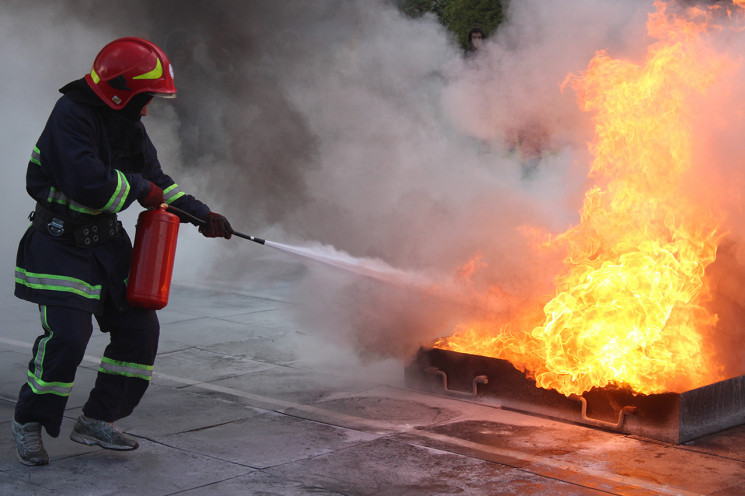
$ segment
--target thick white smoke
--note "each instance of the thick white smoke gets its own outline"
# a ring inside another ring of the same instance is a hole
[[[3,262],[10,275],[16,244],[25,226],[24,213],[34,205],[23,190],[23,177],[29,154],[62,84],[85,74],[99,48],[116,36],[147,36],[165,49],[174,63],[179,99],[155,104],[146,122],[167,171],[184,187],[230,219],[236,230],[290,244],[320,243],[355,257],[373,258],[438,284],[431,291],[413,290],[310,263],[301,278],[295,269],[299,261],[246,241],[204,240],[192,230],[182,229],[175,281],[203,280],[236,288],[289,285],[304,329],[356,351],[365,359],[392,358],[407,360],[420,343],[449,333],[458,321],[483,312],[509,312],[516,304],[551,294],[556,261],[534,252],[533,228],[557,234],[578,221],[589,163],[586,142],[592,138],[591,116],[580,111],[571,90],[560,90],[566,76],[583,70],[598,49],[605,49],[614,57],[634,59],[643,56],[649,41],[645,26],[653,1],[524,0],[509,2],[508,20],[474,57],[464,58],[454,39],[431,15],[416,20],[403,16],[391,2],[366,0],[275,1],[81,1],[36,2],[4,0],[0,28],[4,113],[1,140],[7,176],[3,184]]]
[[[313,51],[309,58],[316,63],[295,67],[283,83],[319,141],[319,165],[306,173],[312,197],[306,208],[290,217],[303,219],[297,225],[316,230],[303,234],[359,255],[379,257],[397,267],[425,272],[452,297],[441,298],[439,292],[412,292],[368,281],[348,280],[314,272],[299,286],[299,293],[313,297],[304,307],[305,323],[310,313],[318,330],[354,343],[361,355],[407,357],[421,343],[450,332],[457,323],[487,312],[509,312],[511,307],[551,293],[555,267],[532,250],[531,226],[559,233],[576,221],[584,190],[588,161],[585,142],[591,138],[590,119],[579,110],[573,94],[560,91],[567,74],[583,70],[598,48],[606,48],[628,58],[643,51],[646,16],[651,6],[648,1],[610,4],[606,2],[513,2],[509,20],[475,57],[465,59],[433,19],[414,21],[400,17],[389,5],[367,11],[353,38],[331,50]],[[473,260],[477,269],[469,280],[460,269]],[[457,287],[455,296],[447,288]]]

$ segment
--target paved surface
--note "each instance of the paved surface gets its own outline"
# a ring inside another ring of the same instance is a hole
[[[118,425],[139,439],[140,448],[132,452],[114,452],[76,444],[67,437],[94,380],[95,370],[107,338],[97,331],[78,374],[59,439],[44,438],[53,463],[43,467],[25,467],[17,461],[11,445],[9,420],[39,326],[35,306],[5,295],[0,299],[2,330],[0,337],[0,421],[0,495],[324,495],[500,495],[702,494],[722,496],[745,495],[745,427],[738,427],[679,447],[507,411],[489,404],[407,390],[403,385],[403,364],[386,364],[388,375],[361,369],[350,361],[313,360],[297,350],[322,346],[289,321],[287,309],[292,305],[278,290],[222,292],[204,287],[176,285],[167,308],[160,312],[162,327],[161,346],[152,385],[136,412]]]

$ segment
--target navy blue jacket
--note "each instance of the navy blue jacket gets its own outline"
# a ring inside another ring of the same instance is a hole
[[[165,202],[203,219],[210,210],[208,206],[182,191],[174,181],[161,169],[156,150],[138,117],[129,117],[122,111],[113,111],[100,100],[81,78],[61,88],[63,96],[58,100],[34,149],[27,168],[26,190],[37,202],[69,222],[82,223],[93,221],[101,214],[114,214],[127,208],[136,200],[147,194],[150,181],[163,189]],[[90,248],[77,248],[72,239],[53,237],[30,226],[21,240],[17,254],[15,296],[43,305],[60,305],[101,314],[105,298],[110,297],[120,309],[125,303],[125,293],[131,255],[131,243],[126,231],[107,243]]]

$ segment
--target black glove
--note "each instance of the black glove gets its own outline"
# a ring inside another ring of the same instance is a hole
[[[144,207],[148,209],[152,209],[157,208],[164,202],[163,190],[152,182],[149,183],[149,188],[145,194],[138,198],[138,202]]]
[[[214,238],[221,237],[226,239],[230,239],[234,231],[225,216],[212,212],[210,212],[205,218],[206,223],[199,227],[199,232],[201,233],[206,237]]]

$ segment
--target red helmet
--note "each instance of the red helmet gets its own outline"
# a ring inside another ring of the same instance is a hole
[[[113,41],[103,47],[96,57],[91,72],[85,75],[86,82],[100,98],[112,109],[119,110],[126,106],[133,96],[145,92],[164,97],[176,98],[176,90],[173,77],[173,69],[166,55],[158,46],[147,40],[135,37],[125,37]]]

